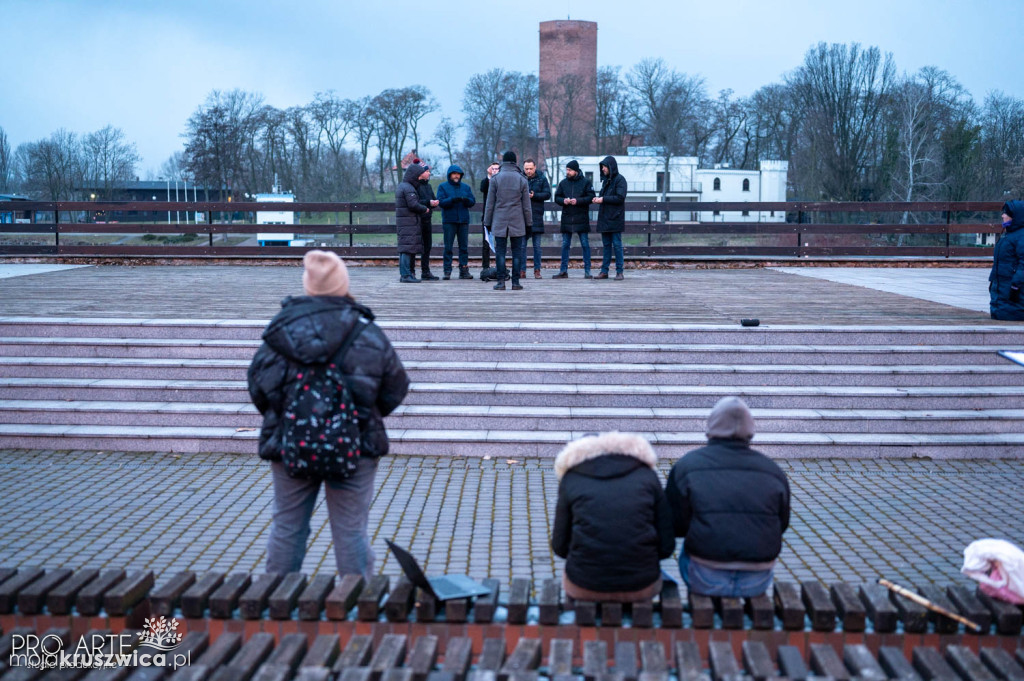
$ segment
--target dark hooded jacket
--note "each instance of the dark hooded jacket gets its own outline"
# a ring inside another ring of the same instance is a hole
[[[657,456],[648,442],[639,436],[621,433],[607,433],[571,442],[556,458],[555,470],[560,479],[552,537],[552,548],[555,554],[566,559],[565,570],[570,581],[579,587],[600,592],[636,591],[652,585],[660,577],[660,560],[671,556],[674,548],[671,513],[655,470]]]
[[[565,233],[581,233],[590,231],[590,223],[589,210],[592,199],[596,196],[591,182],[582,172],[578,172],[574,178],[565,178],[558,185],[555,195],[555,203],[562,207],[560,232]],[[564,199],[575,198],[579,201],[576,205],[566,205]]]
[[[541,171],[537,170],[532,178],[528,178],[530,191],[534,193],[531,199],[531,207],[533,220],[532,227],[532,234],[544,233],[544,224],[543,219],[544,207],[544,203],[551,200],[552,192],[550,184],[545,174]]]
[[[989,276],[990,306],[992,317],[999,320],[1024,321],[1024,200],[1015,200],[1005,203],[1002,211],[1011,216],[1011,222],[1004,234],[995,245],[992,268]],[[1016,301],[1011,300],[1011,288],[1016,288],[1021,291]]]
[[[462,169],[457,165],[453,164],[448,169],[446,182],[439,185],[437,192],[437,198],[442,211],[442,224],[468,224],[470,220],[469,208],[475,205],[476,201],[475,197],[470,186],[461,180],[457,183],[451,181],[452,174],[456,173],[464,177]]]
[[[601,161],[600,165],[608,167],[609,171],[608,176],[602,176],[602,183],[600,194],[602,201],[599,205],[597,224],[597,231],[604,233],[623,232],[625,228],[625,211],[624,206],[627,193],[627,180],[618,172],[616,159],[612,156],[607,156]]]
[[[788,527],[790,512],[790,490],[786,476],[774,461],[751,448],[745,439],[711,438],[706,446],[688,453],[673,465],[666,486],[666,496],[672,509],[676,535],[685,538],[684,549],[687,554],[712,561],[760,563],[774,560],[781,552],[783,531]]]
[[[430,202],[436,200],[436,197],[432,186],[429,180],[421,180],[417,179],[415,187],[421,203],[429,209],[425,214],[420,214],[420,222],[422,228],[430,229],[434,210],[430,206]]]
[[[408,167],[404,173],[403,180],[396,188],[395,194],[396,216],[396,226],[398,241],[398,253],[419,254],[423,251],[423,244],[420,226],[420,217],[425,214],[429,215],[429,206],[422,203],[417,188],[419,182],[418,177],[424,172],[424,168],[416,163]]]
[[[280,460],[281,414],[294,397],[303,366],[333,360],[340,365],[347,379],[356,407],[362,439],[361,455],[375,458],[388,454],[389,442],[382,420],[403,401],[408,391],[409,380],[403,365],[386,336],[372,321],[374,316],[370,309],[347,297],[329,296],[300,296],[285,298],[282,308],[263,332],[263,343],[254,356],[248,371],[248,387],[252,401],[264,417],[259,439],[259,457],[268,460]],[[343,357],[334,357],[348,336],[361,317],[369,321]]]

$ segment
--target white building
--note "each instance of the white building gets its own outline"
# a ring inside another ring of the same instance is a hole
[[[786,200],[788,161],[774,160],[761,160],[757,170],[744,170],[732,169],[727,164],[717,165],[711,169],[699,169],[697,157],[670,157],[669,161],[667,200],[673,202],[782,202]],[[619,171],[628,181],[627,202],[648,201],[659,201],[666,180],[664,158],[657,155],[658,151],[649,147],[630,147],[626,156],[615,156]],[[670,221],[687,222],[785,222],[785,213],[781,211],[707,211],[681,212],[673,211],[669,217]],[[546,165],[553,188],[564,177],[565,165],[574,158],[579,164],[581,169],[592,181],[596,191],[600,191],[599,163],[605,156],[564,156],[546,159]],[[647,220],[645,212],[628,212],[626,220],[635,221]]]

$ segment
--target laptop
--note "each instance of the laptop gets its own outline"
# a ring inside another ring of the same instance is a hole
[[[492,592],[489,588],[464,575],[446,575],[439,577],[427,578],[415,558],[407,551],[386,539],[386,543],[395,556],[408,579],[415,585],[431,595],[438,601],[442,601],[487,595]]]

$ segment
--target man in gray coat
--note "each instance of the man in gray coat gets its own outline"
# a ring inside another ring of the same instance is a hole
[[[522,261],[522,244],[528,227],[532,226],[532,210],[530,201],[528,180],[516,164],[517,158],[515,152],[507,151],[503,156],[501,168],[490,180],[483,224],[491,229],[496,241],[496,258],[498,283],[494,286],[494,290],[505,290],[506,262],[505,258],[509,239],[511,239],[512,259],[512,290],[523,290],[519,278],[520,272],[524,265]]]

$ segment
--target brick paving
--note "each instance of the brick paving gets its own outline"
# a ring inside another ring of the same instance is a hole
[[[0,566],[128,567],[153,570],[165,577],[179,569],[262,572],[270,517],[271,492],[268,466],[251,457],[226,454],[175,455],[7,450],[0,452]],[[1012,461],[824,461],[779,461],[791,478],[795,511],[777,572],[779,578],[866,581],[882,576],[913,584],[963,582],[959,574],[962,550],[972,539],[991,536],[1019,541],[1024,532],[1018,499],[1024,480],[1024,467]],[[548,578],[560,574],[561,562],[552,555],[548,543],[557,488],[551,460],[462,459],[389,457],[382,460],[369,525],[380,573],[398,575],[398,564],[385,554],[384,537],[411,548],[430,573],[463,572],[480,577],[491,575],[507,584],[510,577]],[[321,501],[316,508],[305,571],[312,573],[334,571],[326,511]],[[677,575],[674,561],[664,561],[664,568]],[[671,462],[660,466],[663,478]]]

